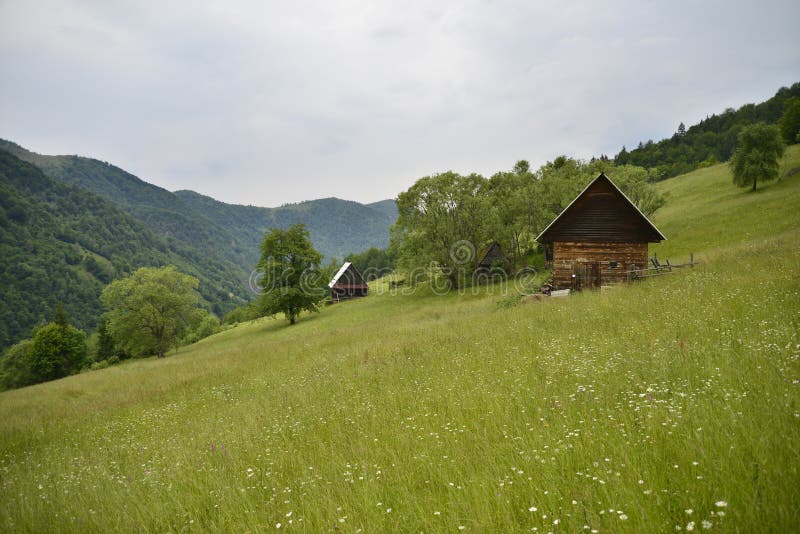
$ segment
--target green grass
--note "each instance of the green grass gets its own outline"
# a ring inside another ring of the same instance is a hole
[[[479,294],[437,296],[424,288],[413,295],[382,294],[329,307],[289,328],[283,320],[264,319],[222,332],[163,360],[142,360],[0,395],[0,529],[8,531],[218,531],[235,532],[280,530],[321,531],[547,531],[660,532],[709,521],[713,531],[789,531],[800,522],[800,270],[798,210],[800,206],[800,173],[753,195],[733,187],[720,166],[663,183],[671,199],[655,221],[670,240],[658,247],[661,258],[695,251],[705,261],[697,267],[635,285],[505,307],[498,288]],[[724,204],[738,212],[731,220],[758,223],[750,230],[733,225]]]

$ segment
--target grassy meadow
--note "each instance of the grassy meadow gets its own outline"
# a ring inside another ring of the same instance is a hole
[[[328,307],[288,328],[282,319],[261,319],[208,338],[163,360],[147,359],[0,394],[0,530],[19,532],[183,531],[260,532],[273,530],[362,532],[411,531],[657,532],[685,530],[734,532],[793,531],[800,519],[800,172],[752,193],[732,186],[726,166],[716,166],[663,182],[669,203],[654,218],[669,240],[650,249],[676,263],[694,252],[701,265],[640,283],[558,299],[533,300],[509,307],[499,285],[474,294],[438,296],[425,287],[412,294],[380,294]],[[785,171],[800,166],[800,146],[786,152]]]

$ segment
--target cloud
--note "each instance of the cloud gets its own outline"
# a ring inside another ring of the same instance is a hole
[[[146,180],[171,189],[193,189],[228,202],[270,205],[331,195],[365,202],[395,196],[420,176],[449,169],[488,174],[510,167],[522,157],[538,165],[563,153],[584,158],[671,134],[680,121],[690,124],[726,107],[769,98],[780,86],[795,82],[800,68],[800,41],[794,28],[800,9],[794,2],[765,2],[749,6],[718,2],[619,2],[600,7],[594,2],[260,2],[8,2],[0,3],[0,63],[5,74],[0,89],[0,135],[43,153],[77,153],[111,161]]]

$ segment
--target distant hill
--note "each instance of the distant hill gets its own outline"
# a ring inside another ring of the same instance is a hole
[[[396,201],[393,199],[389,199],[380,201],[367,204],[366,206],[378,211],[384,213],[390,217],[393,221],[397,219],[398,215],[398,211]]]
[[[204,256],[232,262],[249,272],[257,262],[259,245],[265,231],[272,226],[285,228],[292,224],[302,222],[308,227],[315,247],[327,258],[341,258],[350,253],[388,245],[388,229],[397,217],[389,205],[392,200],[378,202],[369,207],[356,202],[332,198],[314,200],[272,208],[227,204],[191,191],[171,192],[147,182],[109,163],[89,158],[68,155],[52,156],[36,154],[10,141],[0,140],[0,148],[39,167],[48,176],[93,192],[117,204],[142,222],[155,233],[196,248]]]
[[[272,208],[227,204],[192,191],[182,190],[174,193],[190,209],[204,214],[213,224],[227,228],[235,237],[239,246],[249,252],[249,265],[254,265],[258,258],[260,244],[266,230],[272,227],[286,228],[292,224],[303,223],[309,230],[311,239],[316,248],[328,258],[341,258],[353,251],[362,251],[372,247],[387,247],[389,227],[396,219],[382,209],[375,209],[356,202],[334,198],[328,198],[309,201]]]
[[[657,142],[650,141],[641,141],[635,149],[629,150],[624,147],[614,158],[616,163],[637,165],[650,169],[653,180],[659,180],[688,172],[697,168],[727,161],[731,156],[735,148],[739,131],[747,125],[761,121],[772,124],[777,123],[783,114],[787,100],[793,97],[800,97],[800,81],[789,87],[780,88],[773,97],[759,104],[750,103],[742,105],[737,111],[730,107],[718,115],[713,114],[700,122],[681,131],[680,126],[673,136]]]
[[[102,309],[98,296],[107,283],[141,266],[175,265],[182,271],[196,276],[200,281],[199,290],[209,308],[220,314],[248,299],[245,270],[228,261],[216,261],[174,239],[166,239],[155,234],[142,222],[112,203],[88,191],[50,179],[37,167],[0,149],[0,302],[0,347],[4,347],[30,334],[32,328],[51,319],[56,303],[62,303],[73,323],[81,329],[92,329]]]

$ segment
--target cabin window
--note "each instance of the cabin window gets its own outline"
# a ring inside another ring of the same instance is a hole
[[[610,261],[609,264],[609,268],[613,269],[617,268],[617,261]]]

